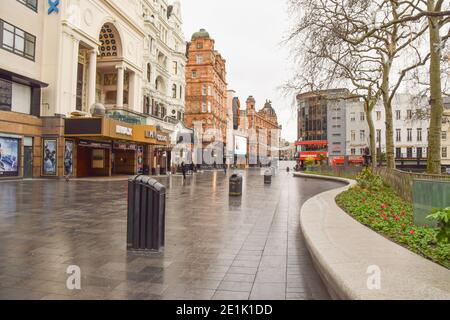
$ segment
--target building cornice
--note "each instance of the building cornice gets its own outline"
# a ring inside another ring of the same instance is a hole
[[[144,30],[139,26],[127,15],[114,4],[113,4],[111,0],[102,0],[103,3],[111,10],[117,15],[123,19],[123,21],[127,22],[128,25],[141,36],[144,37],[146,36],[145,30]]]

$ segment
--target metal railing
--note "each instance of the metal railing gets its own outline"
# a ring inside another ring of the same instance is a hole
[[[385,183],[391,187],[402,197],[406,200],[412,201],[413,180],[417,180],[440,181],[450,181],[450,175],[440,175],[421,173],[407,172],[396,169],[390,169],[386,167],[379,167],[375,169],[376,173],[380,175]]]

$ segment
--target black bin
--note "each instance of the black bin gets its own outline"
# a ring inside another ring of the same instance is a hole
[[[241,175],[236,174],[232,174],[229,180],[229,195],[232,196],[241,196],[242,194],[242,183],[243,179]]]
[[[165,229],[165,208],[166,190],[163,185],[148,176],[140,175],[128,180],[128,204],[127,227],[127,249],[132,250],[152,250],[159,251],[164,247]]]
[[[264,176],[264,184],[271,184],[272,178],[272,174],[271,169],[270,171],[269,169],[265,171]]]

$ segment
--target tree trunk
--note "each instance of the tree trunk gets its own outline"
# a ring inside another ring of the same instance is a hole
[[[372,169],[375,169],[377,162],[377,153],[376,148],[375,133],[375,129],[373,120],[371,102],[366,101],[364,103],[367,121],[369,129],[369,144],[370,152],[372,159],[372,164],[371,162]]]
[[[428,152],[427,171],[428,173],[437,174],[441,173],[441,137],[442,123],[443,103],[441,81],[441,43],[439,23],[439,19],[435,17],[428,17],[429,25],[430,47],[430,104],[431,108],[429,133],[428,138]],[[434,11],[435,4],[435,0],[428,0],[428,10]]]
[[[386,142],[386,157],[387,167],[391,169],[395,169],[394,141],[393,136],[393,124],[392,105],[391,100],[389,95],[390,73],[391,69],[390,60],[384,64],[383,70],[383,75],[382,90],[383,102],[385,111],[386,123],[385,122],[386,130],[385,134]]]

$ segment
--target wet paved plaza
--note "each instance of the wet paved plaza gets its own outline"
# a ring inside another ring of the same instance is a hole
[[[223,172],[204,172],[188,178],[184,184],[180,175],[158,179],[167,186],[166,233],[166,246],[163,253],[144,254],[126,251],[126,181],[71,181],[39,180],[8,182],[0,182],[0,299],[329,299],[328,295],[312,264],[303,240],[299,223],[300,206],[312,195],[340,186],[335,182],[311,179],[295,178],[285,172],[280,172],[269,186],[265,185],[258,169],[240,172],[244,175],[243,198],[228,198],[228,179]],[[68,290],[66,268],[74,264],[81,268],[81,290]]]

